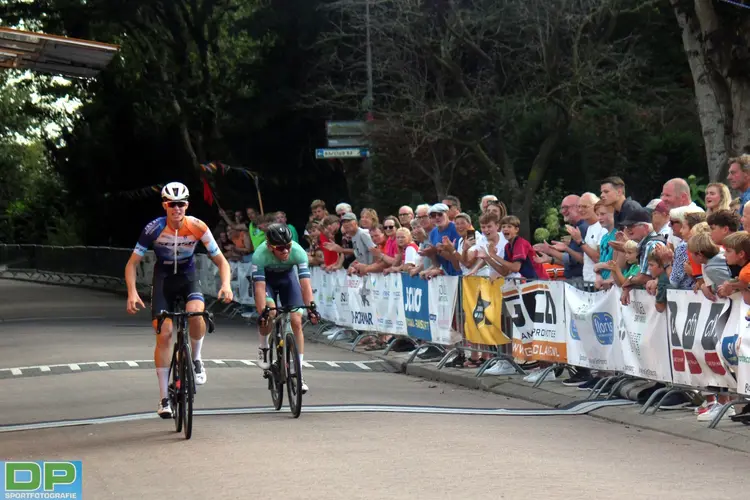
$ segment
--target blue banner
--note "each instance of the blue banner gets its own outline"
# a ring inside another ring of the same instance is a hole
[[[405,273],[401,273],[402,279],[404,310],[406,320],[408,336],[428,341],[432,340],[430,325],[429,305],[428,294],[428,281],[416,277],[412,277]]]

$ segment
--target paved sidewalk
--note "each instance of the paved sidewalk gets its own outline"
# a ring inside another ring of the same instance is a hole
[[[389,362],[397,371],[409,375],[495,393],[501,395],[520,399],[550,407],[557,407],[585,399],[591,393],[562,385],[560,379],[544,383],[538,388],[533,388],[531,383],[524,382],[521,375],[503,376],[484,375],[476,378],[477,369],[444,367],[438,371],[436,362],[416,359],[407,365],[408,353],[390,353],[384,357],[383,351],[365,351],[359,346],[355,351]],[[593,417],[634,427],[651,430],[744,452],[750,453],[750,426],[733,422],[727,418],[723,419],[715,429],[708,429],[708,422],[698,422],[692,409],[678,410],[661,410],[654,414],[643,415],[639,413],[641,405],[635,403],[631,405],[603,408],[588,413]],[[332,345],[344,349],[351,350],[351,342],[337,341]],[[328,342],[325,337],[307,337],[313,342]]]

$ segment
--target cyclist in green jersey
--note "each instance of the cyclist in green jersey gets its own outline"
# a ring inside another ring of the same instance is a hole
[[[265,241],[254,250],[251,271],[254,284],[254,294],[257,311],[260,315],[259,322],[259,337],[258,364],[263,371],[269,369],[268,356],[269,346],[268,337],[272,328],[267,316],[262,313],[267,305],[275,308],[275,297],[278,296],[282,306],[309,306],[308,316],[314,325],[320,318],[314,304],[307,253],[299,244],[293,241],[291,232],[285,224],[273,223],[267,228]],[[300,312],[295,312],[290,315],[291,325],[298,348],[301,365],[303,360],[304,346],[304,338],[302,328],[302,316]],[[304,395],[309,389],[302,377],[302,391]],[[296,265],[297,273],[293,272]]]

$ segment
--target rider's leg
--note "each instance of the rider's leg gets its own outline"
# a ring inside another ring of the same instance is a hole
[[[258,330],[259,334],[258,364],[261,369],[266,370],[271,366],[268,362],[269,340],[269,336],[272,331],[273,325],[273,319],[276,315],[276,311],[271,311],[268,318],[265,326],[259,326]],[[273,308],[275,305],[274,301],[271,297],[273,292],[267,287],[266,305]]]
[[[160,332],[156,332],[156,343],[154,351],[154,359],[159,386],[160,394],[160,399],[167,398],[169,378],[169,370],[172,354],[172,323],[171,319],[165,319],[162,323]],[[158,320],[153,320],[154,331],[156,331]]]
[[[192,355],[193,360],[194,378],[196,385],[202,385],[206,383],[207,375],[201,356],[201,351],[206,329],[206,323],[202,317],[191,317],[189,320],[189,331]],[[186,312],[203,312],[205,305],[203,299],[203,295],[199,293],[193,293],[188,296],[186,307]]]
[[[203,341],[206,331],[206,325],[203,317],[191,317],[189,320],[189,328],[192,354],[193,360],[201,360],[201,350]],[[203,312],[205,308],[204,298],[202,294],[191,294],[186,305],[186,312]],[[200,295],[199,299],[196,295]]]
[[[294,312],[290,314],[290,319],[292,330],[294,334],[297,347],[300,357],[300,363],[302,362],[304,353],[304,337],[302,325],[303,324],[302,317],[302,313],[298,312]]]

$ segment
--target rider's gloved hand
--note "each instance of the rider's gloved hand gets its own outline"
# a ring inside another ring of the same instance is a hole
[[[309,307],[308,312],[308,317],[312,324],[314,325],[318,323],[320,321],[321,317],[316,308],[316,306],[314,302],[312,302]]]

